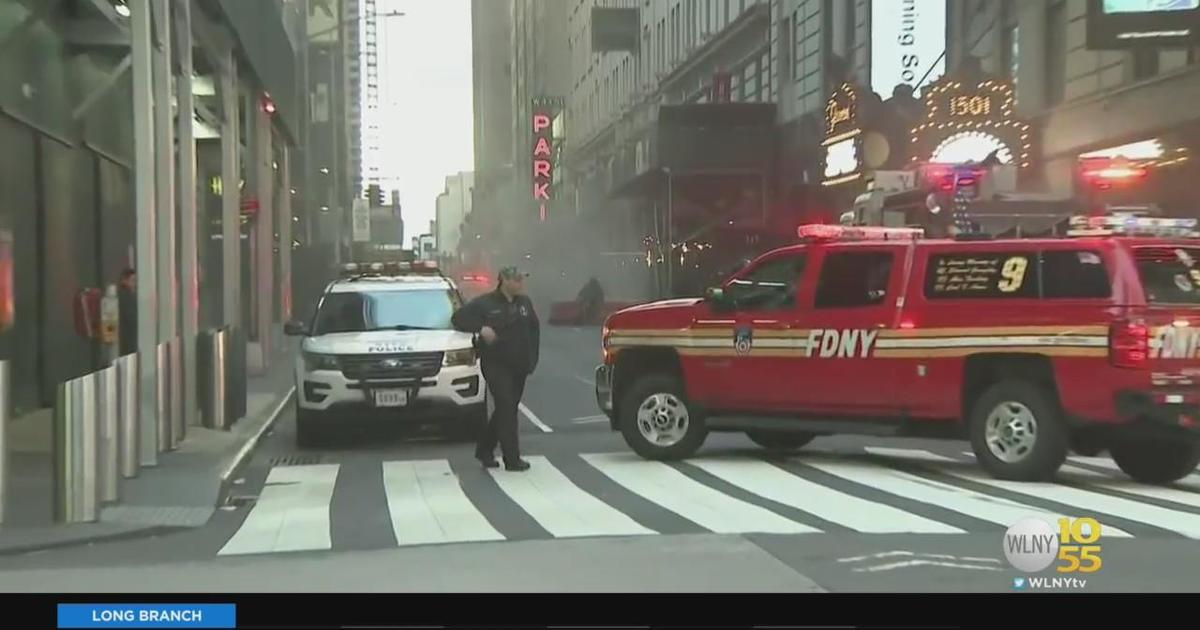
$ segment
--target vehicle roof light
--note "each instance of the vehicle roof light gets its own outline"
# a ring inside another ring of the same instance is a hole
[[[1123,215],[1109,215],[1107,216],[1075,216],[1070,219],[1068,235],[1073,236],[1134,236],[1200,238],[1200,234],[1197,230],[1200,220],[1193,218],[1169,218]]]
[[[912,240],[924,237],[924,230],[919,228],[902,228],[870,227],[817,224],[800,225],[797,231],[799,239],[809,240],[832,241],[881,241]]]

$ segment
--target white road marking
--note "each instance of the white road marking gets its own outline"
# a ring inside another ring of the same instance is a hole
[[[1129,479],[1113,479],[1103,473],[1089,469],[1071,465],[1065,465],[1062,471],[1085,479],[1095,487],[1162,500],[1174,503],[1200,508],[1200,489],[1192,484],[1184,482],[1177,482],[1175,487],[1146,485]]]
[[[551,534],[556,537],[645,535],[658,533],[641,525],[623,513],[610,506],[573,483],[544,456],[532,456],[527,458],[532,465],[531,469],[520,474],[495,473],[492,477],[502,491]]]
[[[915,552],[904,550],[890,551],[858,556],[846,557],[838,559],[838,563],[851,563],[874,559],[881,559],[893,557],[918,557],[948,560],[960,560],[978,563],[991,563],[1000,564],[1001,560],[995,558],[979,557],[959,557],[947,554],[937,554],[921,552]]]
[[[576,424],[598,423],[603,422],[607,422],[611,419],[604,415],[595,415],[591,416],[586,416],[572,419],[570,422]]]
[[[811,533],[819,530],[783,517],[763,508],[729,496],[690,478],[667,464],[643,460],[632,454],[586,454],[582,456],[587,462],[614,481],[629,490],[715,533]]]
[[[236,555],[287,551],[326,550],[331,548],[330,527],[330,506],[339,468],[339,464],[319,464],[303,466],[278,466],[272,468],[260,495],[241,526],[219,551],[217,555]]]
[[[947,568],[987,571],[1005,571],[1002,567],[989,566],[951,562],[918,559],[914,559],[867,567],[862,567],[853,569],[854,572],[880,572],[922,566],[933,566]]]
[[[421,461],[388,461],[381,463],[386,500],[394,534],[399,545],[502,540],[506,538],[494,528],[464,493],[458,479],[445,459]]]
[[[543,432],[547,433],[552,432],[552,429],[538,418],[524,403],[519,403],[518,407],[521,413]]]
[[[884,447],[874,447],[868,446],[863,449],[870,454],[890,458],[944,463],[961,461],[952,458],[936,454],[927,450],[919,449],[890,448]]]
[[[592,379],[573,374],[572,376],[577,380],[582,383],[591,387],[595,387],[595,383]]]
[[[949,474],[983,484],[1079,508],[1086,511],[1087,516],[1105,514],[1151,525],[1163,529],[1174,531],[1190,538],[1200,538],[1200,515],[1181,512],[1128,499],[1052,483],[1011,482],[973,473],[951,472]],[[1110,533],[1110,527],[1104,526],[1104,533]]]
[[[695,459],[687,462],[743,490],[782,504],[790,506],[857,531],[867,533],[966,533],[962,529],[909,513],[894,507],[860,498],[805,479],[763,461],[740,459]]]
[[[847,480],[888,493],[960,513],[977,519],[994,523],[1007,527],[1026,517],[1035,516],[1054,522],[1065,516],[1041,508],[1017,502],[881,466],[867,466],[840,461],[821,461],[813,459],[805,459],[804,464]],[[1130,537],[1130,534],[1102,522],[1103,534],[1115,537]]]

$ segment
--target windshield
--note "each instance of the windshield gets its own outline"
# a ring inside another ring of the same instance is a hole
[[[317,315],[314,334],[319,335],[335,333],[360,332],[379,330],[439,330],[452,329],[451,317],[457,305],[457,298],[452,291],[444,289],[381,291],[346,293],[332,293],[326,296]]]
[[[1148,304],[1180,304],[1195,305],[1200,304],[1200,269],[1197,265],[1200,260],[1200,248],[1141,247],[1135,249],[1135,259]]]

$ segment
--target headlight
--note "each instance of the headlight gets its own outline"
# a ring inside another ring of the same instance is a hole
[[[474,349],[469,348],[465,349],[453,350],[445,352],[443,363],[444,367],[463,366],[473,365],[476,360],[476,355]]]
[[[337,370],[338,366],[335,355],[328,355],[309,353],[303,353],[305,367],[307,371],[328,370]]]

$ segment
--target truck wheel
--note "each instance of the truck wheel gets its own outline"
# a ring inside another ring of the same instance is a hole
[[[1110,448],[1110,453],[1117,466],[1130,477],[1139,482],[1149,484],[1169,484],[1191,474],[1200,464],[1200,444],[1192,441],[1173,441],[1154,439],[1140,439],[1138,440],[1114,442]]]
[[[804,447],[817,437],[815,434],[803,432],[769,431],[756,430],[746,432],[747,437],[756,444],[769,450],[778,451],[793,451]]]
[[[649,374],[636,380],[623,398],[620,409],[619,422],[624,439],[634,452],[647,459],[654,460],[674,460],[683,459],[695,453],[706,439],[707,428],[703,418],[688,401],[682,385],[677,378],[663,374]]]
[[[967,422],[968,433],[975,455],[984,469],[995,478],[1018,481],[1041,481],[1051,479],[1064,462],[1068,453],[1069,435],[1058,406],[1048,391],[1033,383],[1017,380],[1006,380],[995,384],[988,388],[975,403]]]

